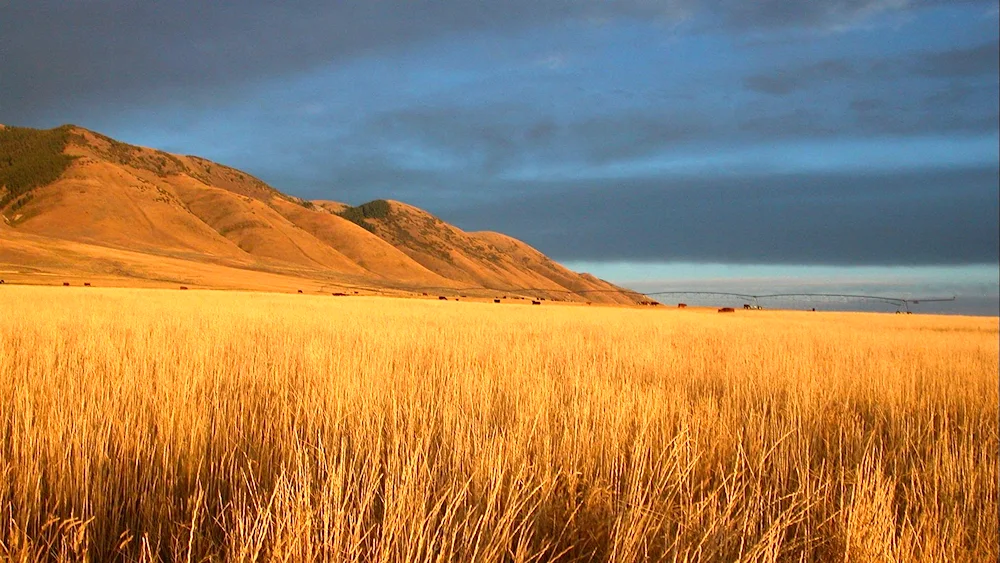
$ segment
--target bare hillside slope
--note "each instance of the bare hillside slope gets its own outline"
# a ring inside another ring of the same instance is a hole
[[[101,247],[122,251],[114,256],[122,278],[157,279],[156,266],[141,256],[172,260],[170,270],[176,273],[188,262],[192,271],[204,270],[196,264],[217,264],[219,280],[204,275],[199,280],[208,287],[260,287],[240,280],[261,272],[320,282],[325,289],[337,284],[414,291],[474,291],[480,295],[502,292],[578,301],[632,303],[639,297],[592,277],[571,272],[524,243],[497,233],[467,233],[422,210],[398,201],[377,200],[357,207],[326,200],[311,202],[282,193],[247,173],[197,157],[178,155],[122,143],[95,132],[69,125],[49,130],[0,127],[0,239],[7,247],[0,257],[7,271],[34,271],[33,257],[15,248],[59,248],[66,258],[51,262],[52,274],[94,273],[93,265],[83,263]],[[129,267],[130,259],[143,267]]]

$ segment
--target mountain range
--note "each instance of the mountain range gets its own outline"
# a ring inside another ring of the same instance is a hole
[[[72,124],[45,130],[0,125],[0,276],[8,282],[200,287],[207,288],[344,293],[528,298],[632,304],[645,298],[590,275],[572,272],[521,241],[496,232],[466,232],[421,209],[395,200],[377,200],[356,206],[329,200],[306,200],[283,193],[247,173],[209,160],[126,144]]]

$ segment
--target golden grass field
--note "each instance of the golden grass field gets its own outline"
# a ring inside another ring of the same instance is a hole
[[[996,561],[998,552],[998,320],[987,318],[751,311],[722,316],[710,311],[478,303],[207,291],[26,287],[0,286],[0,560],[272,561],[640,561]]]

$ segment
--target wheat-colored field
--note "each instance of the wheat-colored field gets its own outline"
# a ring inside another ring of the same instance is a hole
[[[0,558],[11,560],[559,561],[588,560],[903,561],[996,560],[998,551],[998,319],[752,311],[723,315],[708,311],[525,305],[195,291],[6,287],[0,288]]]

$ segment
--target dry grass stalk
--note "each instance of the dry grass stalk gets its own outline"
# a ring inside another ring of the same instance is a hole
[[[737,560],[953,561],[996,560],[998,553],[997,319],[775,312],[728,316],[696,311],[514,306],[233,293],[24,287],[0,291],[0,558],[20,561],[129,559],[143,561],[430,561]]]

